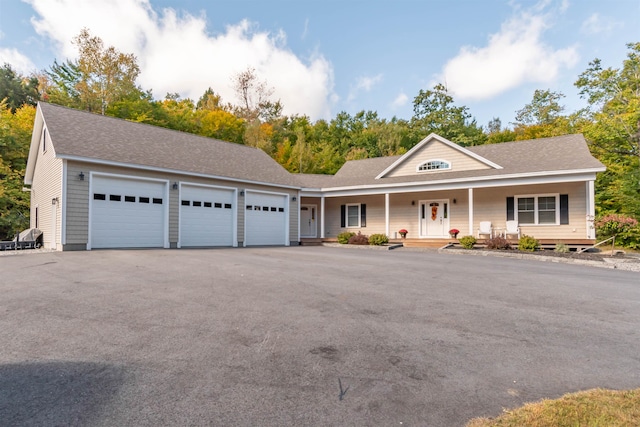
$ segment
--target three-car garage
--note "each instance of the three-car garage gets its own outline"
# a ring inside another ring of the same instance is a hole
[[[180,248],[252,246],[289,245],[289,199],[288,194],[184,182],[179,184],[166,180],[96,173],[90,176],[89,213],[89,249],[110,248],[169,248],[170,208],[172,197],[177,197],[177,217],[178,239],[176,246]]]

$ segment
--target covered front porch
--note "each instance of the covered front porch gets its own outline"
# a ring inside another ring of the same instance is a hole
[[[594,242],[593,215],[593,181],[584,181],[527,185],[501,186],[470,188],[435,188],[391,189],[384,193],[360,190],[327,191],[315,193],[301,191],[300,204],[300,234],[302,243],[312,243],[311,238],[329,242],[345,231],[366,234],[385,234],[393,242],[402,242],[407,246],[439,247],[458,243],[453,234],[457,231],[457,237],[471,235],[477,238],[480,245],[487,236],[478,234],[480,222],[491,222],[494,236],[505,230],[507,220],[525,216],[524,208],[520,207],[518,200],[535,201],[535,223],[519,223],[520,232],[538,239],[547,247],[560,242],[569,245],[585,245]],[[544,222],[541,212],[538,224],[538,208],[542,213],[543,205],[537,201],[546,200]],[[402,239],[401,231],[406,231],[406,238]],[[515,235],[512,243],[518,243]],[[534,218],[532,210],[530,218]]]

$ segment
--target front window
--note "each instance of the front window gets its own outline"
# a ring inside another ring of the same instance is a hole
[[[558,216],[559,210],[558,204],[559,198],[557,195],[540,195],[536,196],[527,196],[517,197],[517,220],[519,224],[526,225],[551,224],[559,224],[559,220]]]
[[[347,205],[347,227],[356,227],[354,228],[360,227],[360,204],[355,204],[353,205]]]

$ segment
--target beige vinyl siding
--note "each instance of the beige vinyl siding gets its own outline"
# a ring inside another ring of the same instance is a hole
[[[447,173],[447,171],[457,171],[487,169],[491,167],[474,158],[447,145],[437,140],[433,140],[426,144],[388,174],[388,177],[424,174],[432,174]],[[421,164],[430,160],[443,160],[451,163],[451,169],[447,170],[437,170],[433,171],[417,172],[417,167]]]
[[[44,247],[51,248],[52,242],[54,238],[52,227],[52,209],[56,209],[57,222],[55,234],[56,250],[62,250],[61,240],[62,208],[63,204],[62,189],[63,161],[55,157],[55,151],[49,135],[47,133],[47,149],[44,153],[42,148],[43,140],[42,134],[40,138],[40,145],[36,161],[37,167],[35,170],[31,187],[31,202],[30,221],[31,227],[35,227],[36,215],[36,205],[38,208],[38,227],[43,233],[43,239]],[[58,199],[58,204],[52,204],[52,199]]]
[[[367,235],[380,233],[385,234],[385,212],[384,195],[374,195],[370,196],[357,196],[351,197],[325,198],[325,211],[326,215],[325,230],[325,237],[335,237],[343,231],[351,231],[356,233],[360,232]],[[346,204],[366,204],[366,227],[355,228],[351,227],[349,228],[341,227],[341,206]]]
[[[288,195],[289,203],[289,219],[290,217],[289,226],[289,242],[296,242],[300,241],[298,233],[299,227],[298,228],[299,208],[300,199],[298,196],[296,191],[295,195],[296,201],[292,201],[292,195]]]
[[[67,162],[67,199],[66,222],[66,244],[70,245],[79,244],[86,244],[88,237],[88,221],[89,199],[89,175],[87,166],[83,167],[71,162]],[[83,182],[78,178],[81,171],[86,176]]]
[[[290,241],[298,240],[297,223],[297,209],[296,202],[291,201],[291,196],[296,196],[298,191],[263,185],[238,183],[217,179],[212,179],[160,172],[134,169],[104,165],[99,165],[73,161],[69,161],[67,167],[68,204],[67,209],[67,226],[66,230],[67,244],[86,244],[88,240],[88,220],[90,172],[99,172],[133,177],[157,179],[169,181],[169,243],[173,248],[177,244],[179,233],[179,190],[172,190],[173,183],[192,183],[215,186],[248,190],[253,190],[282,193],[287,193],[290,201]],[[237,205],[238,239],[240,246],[244,239],[244,197],[238,197]],[[81,170],[85,176],[84,182],[77,179]]]
[[[474,189],[474,232],[476,236],[480,221],[491,221],[494,228],[504,228],[506,224],[506,197],[545,194],[567,194],[569,201],[569,224],[563,225],[526,225],[520,226],[522,234],[529,235],[539,239],[556,239],[560,241],[564,239],[587,239],[586,206],[586,183],[582,182],[572,183],[505,187],[482,189]]]

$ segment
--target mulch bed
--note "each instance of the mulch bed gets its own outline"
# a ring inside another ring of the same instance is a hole
[[[486,251],[500,253],[519,253],[539,256],[575,259],[604,262],[605,259],[623,259],[636,260],[640,261],[637,257],[629,256],[623,253],[617,253],[612,256],[610,252],[585,252],[579,253],[575,251],[564,253],[551,250],[540,250],[532,252],[522,252],[513,249],[507,250],[503,250],[480,248],[475,248],[470,250]],[[460,247],[455,247],[452,249],[463,249]]]

